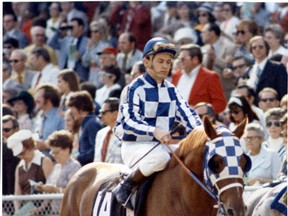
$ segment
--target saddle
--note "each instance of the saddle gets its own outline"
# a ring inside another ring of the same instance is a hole
[[[144,206],[149,189],[155,179],[156,173],[148,177],[143,183],[139,185],[138,189],[134,191],[130,197],[132,204],[134,208],[134,212],[127,208],[127,209],[117,202],[116,198],[113,193],[113,189],[121,182],[127,177],[128,173],[120,173],[120,175],[111,179],[111,180],[104,182],[100,187],[98,191],[95,196],[93,208],[93,216],[104,216],[102,215],[109,216],[142,216],[144,211]]]

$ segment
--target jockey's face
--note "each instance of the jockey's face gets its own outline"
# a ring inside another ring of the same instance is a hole
[[[168,75],[171,69],[173,60],[172,57],[173,56],[169,53],[159,53],[154,56],[149,56],[149,57],[144,59],[144,64],[150,76],[154,79],[155,79],[157,83],[162,83],[162,82]]]

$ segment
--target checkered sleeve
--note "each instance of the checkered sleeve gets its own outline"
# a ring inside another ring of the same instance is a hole
[[[153,133],[155,129],[155,127],[150,124],[150,125],[145,121],[145,117],[143,111],[143,107],[145,107],[144,100],[146,92],[144,90],[143,86],[141,86],[141,84],[145,84],[140,82],[135,84],[135,85],[130,87],[127,93],[127,102],[122,105],[121,110],[123,117],[121,123],[125,132],[127,135],[144,136],[150,136],[152,141],[153,137]]]
[[[195,127],[200,126],[202,126],[202,122],[200,118],[197,114],[194,109],[192,109],[186,101],[180,94],[178,90],[175,87],[174,89],[175,93],[175,97],[177,109],[176,114],[176,119],[182,123],[186,128],[186,129],[188,132],[192,131]]]

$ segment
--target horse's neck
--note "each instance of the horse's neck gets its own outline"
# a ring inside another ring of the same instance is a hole
[[[201,187],[186,173],[182,167],[179,164],[174,167],[166,170],[158,174],[155,179],[150,190],[147,200],[151,199],[158,203],[160,209],[164,206],[167,208],[171,208],[171,212],[175,211],[179,215],[191,215],[192,212],[194,216],[195,215],[202,215],[204,209],[206,215],[212,215],[212,209],[207,208],[207,201],[211,203],[213,201]],[[198,171],[198,173],[194,173],[198,176],[201,176],[200,179],[204,179],[202,173]],[[162,198],[159,203],[159,197],[160,193]],[[202,213],[198,212],[197,208],[202,210]],[[202,164],[196,165],[202,167]],[[155,196],[157,197],[155,200]]]

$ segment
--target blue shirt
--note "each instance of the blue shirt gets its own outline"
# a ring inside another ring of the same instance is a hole
[[[51,134],[55,131],[62,130],[65,128],[65,122],[63,118],[60,114],[59,111],[59,109],[54,107],[55,108],[50,109],[46,114],[43,113],[42,127],[41,128],[40,139],[46,140],[50,134]]]
[[[169,81],[165,80],[159,85],[147,72],[142,76],[141,76],[131,83],[128,88],[127,95],[124,100],[126,100],[120,106],[120,117],[118,116],[117,122],[114,131],[117,136],[124,141],[157,141],[153,134],[156,127],[166,131],[171,131],[174,121],[177,120],[183,124],[188,132],[192,131],[197,126],[201,126],[202,122],[196,113],[181,96],[176,88]]]

